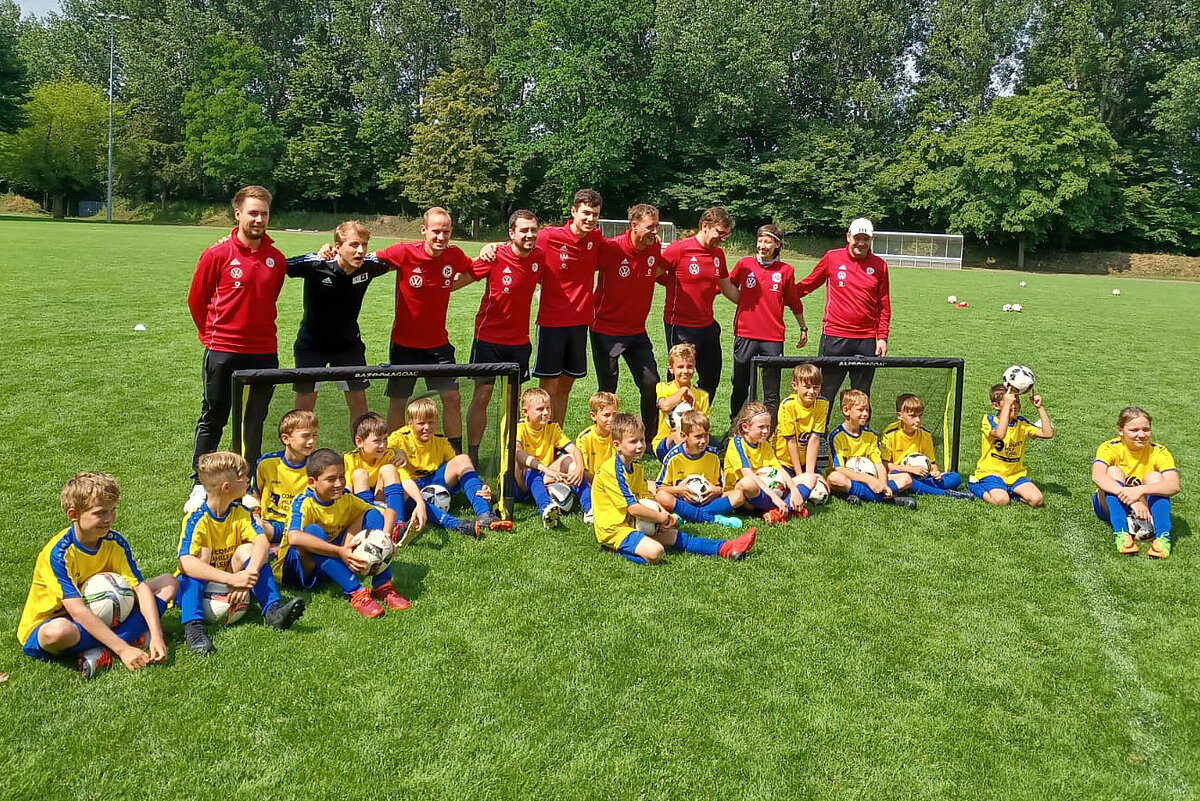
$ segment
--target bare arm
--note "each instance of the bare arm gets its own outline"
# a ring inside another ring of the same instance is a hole
[[[740,297],[740,290],[732,284],[729,278],[722,278],[718,280],[718,285],[720,293],[736,305]]]

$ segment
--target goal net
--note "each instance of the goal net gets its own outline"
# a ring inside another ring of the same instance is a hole
[[[599,221],[602,235],[607,238],[617,236],[628,230],[630,223],[626,220],[602,219]],[[677,230],[674,223],[660,221],[658,231],[661,242],[664,246],[674,241],[677,237]]]
[[[938,462],[942,469],[958,470],[962,413],[964,360],[957,357],[823,357],[754,357],[754,370],[751,392],[751,399],[760,399],[762,375],[768,370],[779,374],[781,399],[790,395],[794,368],[799,364],[812,363],[824,370],[831,367],[851,369],[870,368],[875,370],[871,390],[871,430],[882,436],[883,429],[896,419],[896,400],[899,395],[909,393],[917,395],[925,403],[922,424],[932,435]],[[830,430],[843,420],[839,401],[836,397],[830,401]],[[821,454],[822,465],[827,461],[826,444],[823,439]],[[849,387],[849,375],[837,394]]]
[[[479,384],[476,379],[493,382],[491,396],[486,405],[486,424],[476,467],[480,477],[492,487],[493,501],[504,517],[511,519],[512,505],[507,482],[499,478],[512,471],[516,445],[516,428],[519,418],[520,366],[515,363],[484,363],[440,365],[385,365],[357,367],[251,370],[236,371],[233,376],[232,448],[250,460],[282,448],[278,435],[279,420],[296,405],[296,384],[317,386],[317,401],[314,409],[319,422],[317,445],[345,453],[355,448],[350,429],[350,414],[344,391],[350,386],[359,386],[358,382],[369,382],[365,391],[368,409],[387,419],[390,398],[384,393],[390,379],[417,379],[408,400],[431,396],[439,405],[439,433],[445,433],[445,411],[438,392],[429,390],[427,380],[456,379],[461,401],[463,452],[468,450],[466,417]],[[260,432],[249,413],[267,404],[266,416]],[[461,495],[456,494],[454,504],[467,504]]]
[[[948,269],[961,269],[963,257],[963,235],[930,233],[876,231],[872,240],[872,251],[887,262],[890,267],[918,267]]]

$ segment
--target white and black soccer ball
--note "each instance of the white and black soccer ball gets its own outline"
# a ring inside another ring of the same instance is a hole
[[[648,536],[654,534],[657,529],[657,524],[639,518],[637,521],[637,529],[643,534]],[[664,511],[659,503],[652,499],[638,499],[639,504],[651,510],[658,512]]]
[[[1127,521],[1128,529],[1135,539],[1140,541],[1152,539],[1155,535],[1155,530],[1153,520],[1141,520],[1132,515],[1127,515]]]
[[[102,572],[89,577],[80,588],[83,599],[91,611],[111,628],[124,621],[133,610],[135,603],[135,593],[125,577],[115,572]]]
[[[704,497],[710,490],[713,485],[703,474],[690,474],[684,478],[680,485],[690,490],[700,497]]]
[[[816,483],[812,489],[808,500],[815,505],[822,505],[828,501],[830,492],[828,483],[826,479],[823,475],[818,475]]]
[[[877,475],[875,464],[870,458],[862,456],[856,456],[847,459],[845,467],[853,471],[869,475],[873,477]]]
[[[958,300],[956,295],[951,295],[947,297],[947,302],[951,304],[955,304]]]
[[[247,611],[249,605],[245,602],[232,603],[230,599],[231,590],[223,583],[214,581],[206,582],[203,594],[202,607],[205,622],[223,625],[230,625],[241,619]],[[270,569],[265,564],[263,569]]]
[[[1035,375],[1031,369],[1022,365],[1013,365],[1005,370],[1003,376],[1003,382],[1017,393],[1024,393],[1029,391],[1033,386],[1035,382]]]
[[[436,484],[429,484],[421,490],[421,494],[427,503],[437,508],[443,512],[448,512],[451,502],[451,495],[448,489],[444,485]]]
[[[358,532],[351,540],[352,555],[367,566],[366,572],[360,575],[377,575],[385,570],[389,566],[395,551],[395,545],[389,535],[381,530],[375,529]]]
[[[666,415],[668,424],[672,431],[678,431],[682,416],[687,412],[693,410],[693,406],[685,401],[683,401],[678,404]]]
[[[903,457],[901,464],[905,466],[926,468],[927,469],[931,467],[930,460],[924,454],[917,452],[912,452]]]
[[[565,482],[554,482],[546,485],[546,489],[552,501],[560,508],[563,513],[568,513],[574,508],[575,496],[574,488],[569,484]]]

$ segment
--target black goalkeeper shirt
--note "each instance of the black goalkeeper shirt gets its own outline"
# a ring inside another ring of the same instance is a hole
[[[361,338],[358,320],[365,291],[373,279],[388,273],[390,266],[371,255],[366,256],[361,267],[353,273],[346,273],[338,266],[337,259],[324,260],[315,254],[287,258],[287,275],[304,279],[303,305],[304,311],[297,338],[319,351],[326,352],[340,351],[360,342]]]

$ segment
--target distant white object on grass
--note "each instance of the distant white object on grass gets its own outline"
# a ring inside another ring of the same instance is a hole
[[[1011,311],[1016,312],[1020,312],[1024,309],[1020,303],[1016,303],[1011,305]]]
[[[136,332],[143,332],[147,330],[145,324],[139,323],[135,325],[133,330]]]
[[[950,295],[947,299],[948,304],[949,303],[957,303],[958,299],[955,295]]]
[[[1013,308],[1011,304],[1004,304],[1002,308],[1003,312],[1008,312],[1012,311]]]
[[[1026,287],[1027,283],[1026,281],[1023,281],[1019,282],[1019,287],[1023,287],[1022,288]]]
[[[1120,289],[1113,289],[1112,294],[1115,296],[1119,296],[1121,293]]]

